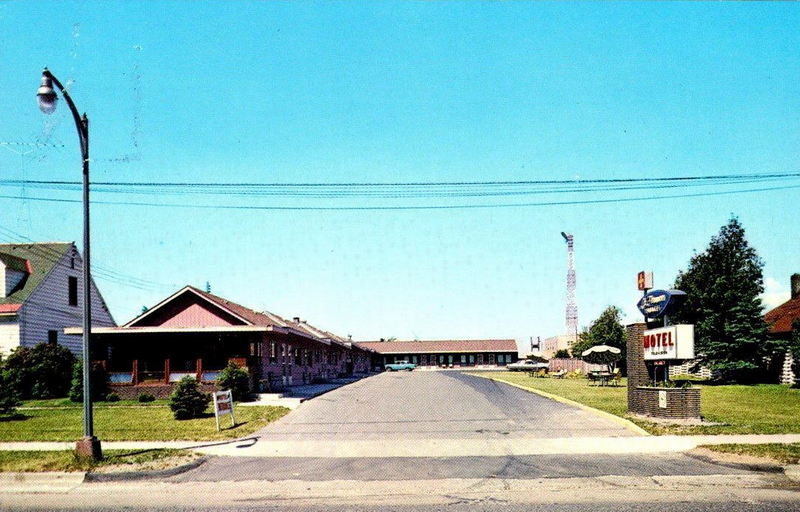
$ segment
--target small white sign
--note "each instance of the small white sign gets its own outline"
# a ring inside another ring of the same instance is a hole
[[[233,407],[232,393],[230,390],[213,392],[213,398],[216,423],[218,431],[220,430],[220,418],[221,416],[230,414],[232,419],[232,426],[236,425]]]
[[[658,391],[659,408],[666,409],[667,407],[667,392],[663,390]]]
[[[694,349],[694,326],[682,324],[644,331],[643,341],[644,355],[645,360],[690,359],[695,358]]]

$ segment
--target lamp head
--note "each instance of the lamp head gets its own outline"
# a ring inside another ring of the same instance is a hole
[[[57,102],[57,96],[52,85],[52,79],[45,73],[43,73],[40,86],[37,91],[37,97],[40,110],[46,114],[51,114],[55,111]]]

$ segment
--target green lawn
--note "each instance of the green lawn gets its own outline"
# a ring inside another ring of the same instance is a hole
[[[74,451],[0,451],[0,472],[27,472],[60,471],[70,472],[95,470],[100,467],[111,465],[133,465],[157,461],[168,465],[170,457],[182,461],[186,458],[186,452],[182,450],[161,449],[135,452],[127,450],[104,450],[103,460],[97,461],[77,457]]]
[[[704,445],[700,447],[718,452],[766,458],[771,459],[783,464],[797,464],[800,460],[800,443],[793,443],[789,444],[738,444]]]
[[[759,434],[800,433],[800,390],[780,385],[701,385],[701,413],[706,420],[720,425],[685,426],[660,425],[636,419],[635,423],[653,434]],[[627,412],[627,394],[624,378],[620,387],[604,387],[590,386],[586,379],[567,379],[533,378],[522,372],[473,372],[477,375],[487,376],[554,394],[620,416],[625,416]]]
[[[58,398],[56,399],[26,400],[21,405],[22,409],[29,408],[75,408],[82,409],[84,403],[80,402],[74,402],[67,398]],[[95,402],[95,407],[138,407],[163,406],[168,405],[169,399],[161,399],[150,402],[138,402],[138,400],[122,400],[114,402]]]
[[[204,441],[230,439],[248,435],[288,413],[289,409],[281,407],[261,406],[235,407],[235,414],[238,425],[230,429],[230,416],[221,417],[222,432],[217,432],[213,413],[209,413],[203,418],[179,421],[174,419],[171,410],[163,403],[142,407],[125,407],[116,404],[94,404],[94,432],[102,441],[152,441],[191,440]],[[74,441],[82,436],[82,407],[76,406],[42,409],[22,409],[12,416],[0,416],[0,441]]]

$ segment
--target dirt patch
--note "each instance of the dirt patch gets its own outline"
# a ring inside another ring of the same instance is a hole
[[[781,468],[781,464],[770,458],[766,457],[758,457],[751,455],[722,452],[712,450],[705,448],[699,447],[687,452],[688,454],[722,464],[738,466],[749,469],[767,471],[776,471]]]
[[[154,460],[139,462],[127,462],[116,464],[105,465],[94,469],[91,473],[100,473],[104,474],[111,473],[126,473],[159,471],[171,469],[191,463],[202,457],[202,454],[190,451],[186,451],[179,454]]]

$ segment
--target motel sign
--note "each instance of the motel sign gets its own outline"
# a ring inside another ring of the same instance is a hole
[[[694,359],[694,325],[680,324],[654,329],[644,331],[643,341],[644,353],[644,360],[657,361],[673,359]]]

